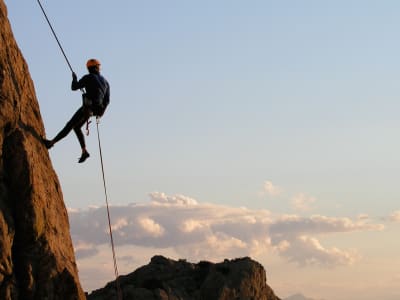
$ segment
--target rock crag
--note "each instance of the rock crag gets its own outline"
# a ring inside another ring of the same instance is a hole
[[[225,260],[224,262],[216,264],[204,261],[197,264],[189,263],[184,260],[175,261],[161,256],[154,256],[149,264],[138,269],[134,272],[128,275],[119,277],[119,281],[123,294],[123,300],[245,300],[280,300],[266,283],[266,274],[263,266],[247,257],[233,260]],[[109,283],[102,289],[97,290],[88,295],[88,300],[97,300],[116,299],[116,282],[114,281]]]
[[[0,299],[9,300],[46,300],[73,300],[86,299],[79,282],[73,248],[70,236],[68,216],[63,200],[60,184],[51,163],[46,149],[41,142],[41,138],[44,134],[44,128],[34,88],[27,65],[16,43],[8,20],[6,7],[3,0],[0,0],[0,192]]]

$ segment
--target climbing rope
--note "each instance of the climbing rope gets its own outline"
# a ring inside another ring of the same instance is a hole
[[[70,63],[59,40],[54,30],[52,25],[51,24],[43,7],[40,1],[41,0],[37,0],[38,3],[48,24],[55,38],[62,53],[72,73],[74,73],[74,72]]]
[[[116,279],[116,284],[118,300],[122,300],[122,292],[120,287],[118,269],[116,256],[114,243],[112,231],[110,213],[108,201],[108,197],[106,184],[104,166],[102,154],[102,150],[101,145],[99,128],[100,118],[96,118],[96,119],[98,142],[100,157],[102,173],[103,182],[105,197],[106,205],[108,220],[110,239],[113,257],[114,266],[114,270]]]
[[[100,118],[98,117],[96,118],[97,130],[98,142],[100,155],[102,175],[104,189],[106,206],[107,212],[109,231],[111,245],[113,258],[114,270],[115,275],[116,279],[117,299],[119,300],[123,300],[122,291],[120,286],[119,279],[118,269],[116,256],[113,236],[112,231],[110,212],[109,207],[107,190],[105,176],[101,145],[99,128]],[[37,0],[43,14],[51,30],[66,61],[71,72],[74,73],[71,65],[59,40],[47,15],[40,1],[41,0]],[[90,122],[88,120],[87,125],[87,133],[89,133],[89,126]]]

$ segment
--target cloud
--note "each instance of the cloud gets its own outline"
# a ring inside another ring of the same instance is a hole
[[[293,197],[291,202],[292,206],[295,210],[302,211],[307,211],[311,209],[311,205],[316,201],[316,198],[309,196],[308,196],[303,193],[299,193]]]
[[[389,216],[388,220],[392,222],[400,222],[400,210],[396,211],[395,211]]]
[[[89,244],[82,241],[78,241],[74,246],[75,252],[77,259],[81,259],[82,258],[95,256],[99,252],[97,248],[93,244]]]
[[[285,240],[280,243],[280,248],[279,251],[282,256],[295,263],[301,266],[314,265],[329,267],[334,267],[340,265],[350,265],[359,259],[360,255],[354,250],[348,250],[346,251],[333,247],[329,249],[323,247],[317,239],[304,235],[293,238],[290,243]],[[284,243],[283,248],[281,244]]]
[[[316,237],[317,236],[335,233],[340,233],[361,231],[382,230],[384,225],[378,224],[370,224],[363,219],[354,221],[348,218],[337,218],[318,215],[314,215],[310,217],[300,217],[296,215],[284,215],[277,219],[270,227],[271,244],[275,246],[275,250],[283,257],[301,266],[312,265],[317,265],[327,267],[332,267],[340,265],[349,265],[354,263],[360,256],[355,250],[341,250],[335,247],[328,249],[323,247]]]
[[[270,222],[270,212],[265,210],[254,211],[243,208],[238,208],[209,204],[198,204],[196,200],[182,196],[167,196],[161,193],[151,193],[149,203],[133,204],[122,206],[110,206],[113,234],[118,245],[129,245],[155,247],[163,248],[184,246],[193,247],[199,243],[209,243],[216,237],[227,236],[225,240],[236,239],[247,245],[267,234],[268,226]],[[107,213],[105,207],[69,211],[72,239],[78,243],[82,242],[94,245],[102,245],[108,243],[108,230]],[[160,205],[160,199],[166,199],[167,201],[162,200]]]
[[[360,214],[357,216],[359,220],[369,220],[370,218],[368,214]]]
[[[150,218],[145,217],[143,218],[138,219],[138,223],[139,223],[143,231],[147,232],[150,236],[155,237],[160,237],[164,234],[165,230],[162,226]]]
[[[179,195],[169,196],[164,193],[156,192],[154,192],[149,195],[153,204],[166,205],[197,205],[197,201],[194,199],[183,195]]]
[[[182,222],[182,226],[180,228],[183,232],[187,233],[191,233],[196,231],[200,231],[207,227],[207,224],[204,222],[197,220],[193,219],[189,219]]]
[[[265,181],[263,187],[262,194],[265,195],[274,196],[278,196],[282,193],[282,189],[276,186],[270,181]]]
[[[360,231],[381,230],[383,225],[370,223],[367,218],[339,218],[316,215],[308,217],[300,217],[296,215],[275,215],[267,210],[253,210],[242,207],[233,207],[199,202],[192,198],[181,195],[169,196],[163,193],[151,193],[149,202],[110,207],[114,240],[117,247],[136,247],[156,249],[169,249],[178,255],[191,260],[219,260],[229,257],[252,256],[272,251],[283,258],[300,266],[311,265],[332,266],[355,263],[357,256],[356,251],[339,249],[335,247],[325,248],[317,238],[328,234]],[[92,207],[85,210],[69,210],[71,231],[78,259],[87,259],[98,255],[98,249],[109,243],[107,213],[105,207]]]
[[[330,217],[319,215],[313,215],[309,217],[302,217],[295,215],[283,215],[276,220],[272,225],[271,223],[270,232],[272,237],[278,237],[284,234],[286,236],[300,236],[306,234],[311,234],[315,235],[331,233],[352,232],[359,231],[383,230],[383,224],[372,224],[363,220],[358,220],[354,221],[348,218],[342,218]]]

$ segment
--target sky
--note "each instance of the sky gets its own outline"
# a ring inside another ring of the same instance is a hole
[[[398,179],[400,144],[398,130],[400,126],[399,111],[400,42],[398,38],[400,2],[360,0],[316,1],[246,1],[230,0],[178,1],[44,1],[43,4],[77,76],[84,76],[86,60],[93,57],[101,61],[103,74],[111,84],[111,103],[99,125],[118,265],[121,275],[149,262],[152,255],[161,254],[174,259],[185,258],[193,262],[250,256],[264,265],[269,284],[281,298],[300,292],[315,299],[334,300],[400,300],[400,244],[399,240],[400,214]],[[76,163],[81,151],[73,132],[49,151],[61,184],[70,219],[71,230],[82,286],[88,291],[103,286],[114,277],[109,241],[95,121],[86,142],[91,156],[84,164]],[[56,43],[36,1],[6,0],[10,21],[17,41],[29,66],[48,137],[54,137],[81,104],[79,92],[70,91],[71,73]]]

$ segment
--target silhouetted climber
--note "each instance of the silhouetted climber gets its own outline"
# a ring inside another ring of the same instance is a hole
[[[83,104],[76,112],[61,131],[52,140],[42,139],[48,150],[56,143],[68,135],[71,130],[74,129],[82,150],[82,154],[78,162],[81,163],[85,161],[90,155],[86,148],[85,139],[83,134],[81,128],[88,120],[92,115],[100,117],[104,114],[105,110],[109,103],[110,99],[110,89],[109,84],[105,78],[100,73],[100,62],[95,59],[89,59],[86,65],[89,73],[85,75],[78,81],[75,72],[72,73],[73,81],[72,79],[71,89],[75,91],[79,89],[86,91],[83,95]]]

